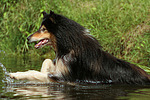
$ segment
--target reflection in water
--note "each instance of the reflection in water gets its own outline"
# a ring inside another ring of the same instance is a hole
[[[121,96],[117,98],[119,99],[124,99],[128,100],[126,99],[135,100],[150,100],[150,86],[146,88],[141,87],[141,89],[137,89],[132,92],[128,92],[126,96]],[[131,87],[131,89],[132,89],[132,88]],[[129,90],[128,89],[128,91],[129,91]]]
[[[32,98],[47,98],[59,100],[66,99],[70,99],[68,100],[75,99],[97,99],[101,97],[103,98],[106,96],[97,94],[101,92],[103,93],[105,89],[110,88],[110,85],[96,86],[77,85],[75,86],[61,84],[55,83],[39,84],[34,84],[28,83],[24,86],[20,84],[9,84],[9,89],[7,86],[7,92],[11,92],[10,91],[14,93],[14,97],[18,98],[18,97],[31,99]],[[19,87],[16,87],[17,86]]]
[[[124,85],[96,85],[98,86],[92,85],[79,85],[73,86],[65,84],[52,83],[42,84],[29,84],[29,83],[24,86],[20,84],[16,85],[17,84],[9,85],[7,88],[7,92],[11,91],[15,94],[13,96],[16,98],[20,97],[21,98],[25,98],[36,99],[38,98],[43,99],[47,98],[59,100],[66,99],[72,100],[73,99],[79,99],[83,100],[88,99],[96,99],[94,100],[103,99],[135,99],[137,100],[143,98],[150,98],[150,91],[149,86],[141,86],[143,87]]]
[[[37,86],[39,87],[35,86],[27,86],[23,87],[19,87],[15,88],[16,87],[10,88],[8,89],[11,89],[12,92],[12,89],[15,94],[13,95],[17,97],[21,96],[25,98],[46,98],[57,99],[61,99],[65,98],[65,95],[63,94],[64,93],[58,90],[51,89],[51,87],[49,86]]]
[[[72,86],[69,86],[61,85],[57,83],[31,83],[29,82],[25,84],[24,85],[19,83],[9,84],[9,86],[7,86],[7,92],[11,92],[10,91],[14,93],[14,97],[29,98],[27,99],[31,98],[29,99],[33,98],[35,99],[38,98],[47,98],[61,100],[67,97],[66,95],[67,94],[63,92],[64,90],[67,91],[70,87],[70,90]],[[69,99],[68,97],[67,99]]]

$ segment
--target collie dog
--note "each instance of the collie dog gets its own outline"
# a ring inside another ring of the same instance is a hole
[[[50,14],[43,12],[44,17],[40,27],[39,30],[32,34],[27,38],[29,42],[33,42],[38,41],[38,42],[35,46],[35,48],[40,48],[44,46],[49,45],[53,47],[56,53],[56,57],[54,61],[50,59],[46,59],[43,63],[41,69],[41,71],[30,70],[26,72],[22,72],[10,73],[10,77],[19,80],[25,80],[43,82],[49,82],[53,81],[58,82],[63,82],[84,83],[107,84],[138,84],[142,85],[146,84],[150,84],[150,76],[142,69],[133,64],[117,58],[106,52],[102,50],[102,49],[99,43],[93,36],[89,34],[90,32],[85,28],[79,24],[74,21],[67,18],[61,15],[57,14],[50,10]]]

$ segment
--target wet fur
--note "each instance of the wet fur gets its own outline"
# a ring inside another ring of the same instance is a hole
[[[56,59],[54,63],[55,69],[53,72],[49,72],[48,75],[50,79],[60,82],[61,81],[73,82],[82,83],[111,84],[115,83],[122,84],[142,84],[142,85],[150,83],[150,78],[148,74],[143,70],[135,65],[131,64],[130,63],[123,60],[119,59],[104,51],[102,49],[99,43],[94,37],[89,34],[89,31],[79,24],[61,15],[55,14],[55,13],[51,11],[50,14],[44,13],[46,12],[43,13],[44,17],[43,21],[41,26],[42,26],[46,27],[47,31],[50,35],[50,36],[46,38],[50,38],[53,42],[52,43],[56,53]],[[28,37],[28,41],[29,40],[34,36],[32,35]],[[49,37],[52,36],[54,37]]]

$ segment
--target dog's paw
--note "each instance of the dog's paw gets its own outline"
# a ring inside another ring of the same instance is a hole
[[[14,79],[19,80],[18,74],[16,73],[9,73],[10,78]]]

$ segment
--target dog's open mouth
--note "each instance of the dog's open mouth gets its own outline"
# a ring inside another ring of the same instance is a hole
[[[39,41],[35,46],[36,49],[41,48],[46,45],[50,44],[50,40],[48,39],[43,39]]]

